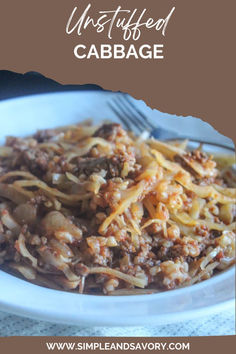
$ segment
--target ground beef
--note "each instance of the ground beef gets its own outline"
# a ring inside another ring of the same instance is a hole
[[[194,169],[190,166],[188,160],[184,157],[186,156],[175,155],[174,157],[174,161],[178,163],[187,171],[192,175],[196,177],[198,176],[198,175]]]
[[[119,177],[123,166],[123,162],[121,158],[117,156],[114,156],[109,158],[105,157],[96,158],[86,157],[87,158],[79,157],[77,160],[77,170],[78,174],[84,173],[85,174],[89,176],[90,175],[95,172],[99,172],[99,171],[103,170],[107,171],[106,178]]]
[[[8,136],[6,140],[6,146],[13,147],[13,148],[17,147],[15,148],[21,147],[21,146],[23,142],[23,140],[19,138]]]
[[[24,151],[28,149],[36,146],[37,142],[37,141],[31,138],[27,139],[23,139],[9,136],[6,140],[6,144],[4,145],[11,147],[16,151],[19,152]]]
[[[29,149],[23,153],[23,157],[24,161],[29,169],[32,173],[45,172],[47,171],[49,161],[49,157],[47,153],[42,151],[38,149]]]
[[[198,185],[202,186],[206,186],[211,185],[215,183],[215,177],[204,177],[202,178],[198,177],[200,178],[195,178],[193,182]]]
[[[123,135],[124,131],[120,125],[121,124],[114,123],[110,123],[112,124],[105,124],[100,127],[94,134],[93,136],[96,137],[100,137],[106,140],[111,141],[115,141],[117,137],[118,136]]]
[[[165,260],[171,259],[172,260],[181,256],[185,256],[183,250],[183,246],[178,244],[171,247],[167,250],[165,257],[166,256]]]
[[[58,131],[56,130],[51,129],[47,129],[45,130],[41,130],[36,133],[33,137],[35,138],[33,139],[36,139],[38,143],[40,143],[51,140],[54,137],[58,135]]]
[[[209,230],[207,226],[203,225],[198,225],[195,227],[195,231],[196,235],[198,235],[204,237],[208,237],[209,235]]]
[[[211,157],[210,157],[205,153],[197,149],[196,150],[188,152],[185,154],[184,155],[185,159],[189,160],[191,162],[193,160],[194,160],[201,164],[201,165],[206,163],[207,161],[211,160]]]
[[[211,238],[209,239],[214,239],[221,236],[222,234],[222,232],[217,230],[211,230],[210,233],[209,237]]]
[[[201,165],[204,168],[212,172],[208,174],[210,175],[204,176],[206,177],[201,176],[201,182],[204,178],[205,180],[203,184],[203,186],[205,182],[205,186],[206,185],[214,183],[214,179],[216,178],[216,174],[214,168],[216,167],[216,163],[212,160],[212,156],[209,156],[205,153],[197,149],[197,150],[187,152],[182,155],[175,155],[174,160],[178,163],[193,176],[196,178],[196,183],[199,178],[199,174],[198,173],[192,166],[193,163]]]
[[[34,206],[38,206],[46,202],[47,201],[47,197],[44,195],[38,195],[34,197],[35,198],[30,199],[30,203]]]

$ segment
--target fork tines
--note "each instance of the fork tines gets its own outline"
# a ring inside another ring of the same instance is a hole
[[[117,97],[111,102],[108,103],[109,106],[118,117],[124,125],[128,130],[137,130],[140,132],[144,132],[142,131],[146,130],[150,131],[154,129],[154,126],[150,123],[148,119],[136,106],[126,94],[122,94]]]

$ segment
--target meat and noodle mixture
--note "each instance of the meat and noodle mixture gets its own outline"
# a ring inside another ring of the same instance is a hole
[[[86,122],[56,129],[39,131],[33,136],[24,138],[8,137],[4,146],[0,147],[0,268],[24,278],[36,284],[50,288],[67,290],[79,293],[116,295],[145,294],[187,286],[209,278],[233,264],[235,260],[235,215],[236,182],[228,161],[222,163],[222,157],[217,160],[203,152],[201,146],[193,151],[188,151],[186,142],[165,143],[157,140],[138,137],[126,131],[118,124],[105,124],[98,126]]]

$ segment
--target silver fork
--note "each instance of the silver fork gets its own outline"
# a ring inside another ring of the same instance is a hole
[[[193,142],[201,144],[206,144],[223,148],[226,148],[234,152],[234,148],[227,146],[223,144],[210,142],[200,139],[195,139],[191,137],[186,136],[182,136],[177,133],[161,127],[157,127],[152,124],[144,113],[139,110],[136,106],[131,100],[127,94],[120,94],[114,99],[107,103],[111,109],[123,124],[126,129],[134,132],[140,134],[146,131],[149,137],[153,137],[157,139],[165,141],[178,140],[183,140],[187,139]]]
[[[145,131],[151,136],[157,139],[164,140],[169,140],[180,139],[178,140],[186,139],[186,137],[182,137],[178,134],[167,129],[155,126],[150,122],[145,114],[139,110],[126,94],[117,96],[112,102],[108,102],[108,105],[123,124],[126,129],[134,131],[140,134]]]

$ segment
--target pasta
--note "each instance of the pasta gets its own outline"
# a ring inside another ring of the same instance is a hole
[[[88,121],[77,125],[50,130],[39,131],[34,136],[23,138],[8,137],[5,146],[0,147],[0,268],[41,286],[81,293],[115,295],[145,294],[187,286],[206,279],[235,263],[236,189],[231,167],[235,160],[231,156],[227,159],[222,156],[215,160],[199,149],[188,151],[188,141],[167,143],[151,139],[138,138],[117,124],[108,123],[97,127]]]

